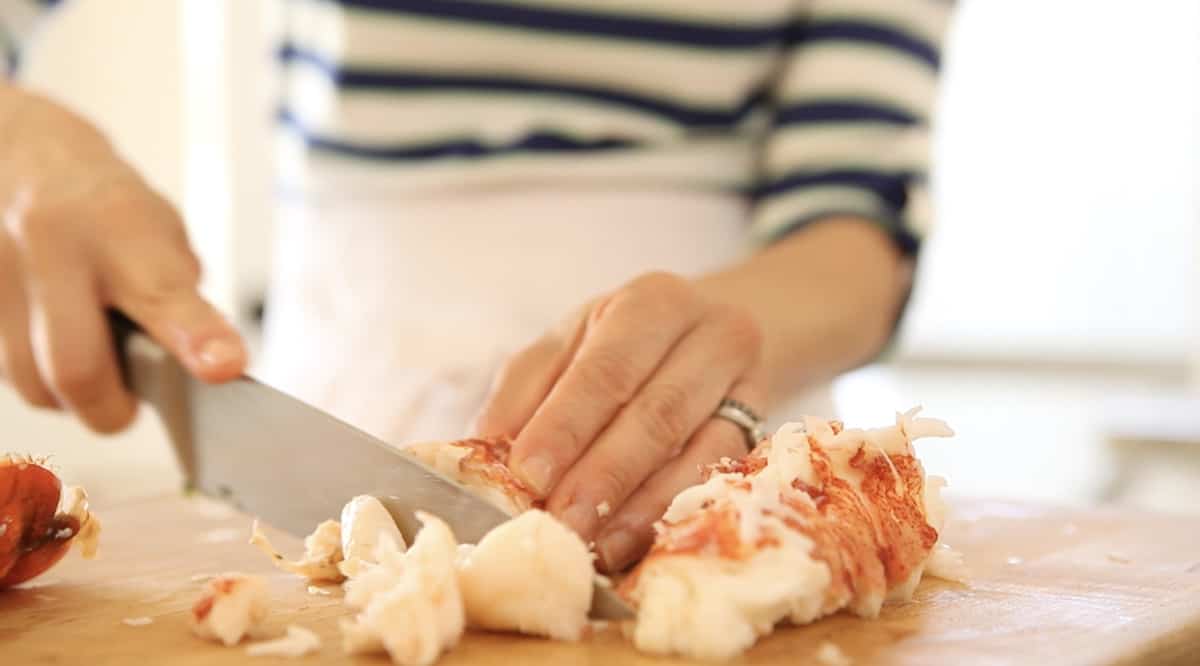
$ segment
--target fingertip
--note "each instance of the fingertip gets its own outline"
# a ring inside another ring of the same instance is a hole
[[[102,435],[112,435],[122,431],[132,424],[136,417],[139,406],[138,401],[127,392],[121,391],[113,393],[105,399],[103,405],[98,409],[90,411],[86,418],[86,423],[91,430]]]
[[[645,530],[639,530],[628,527],[620,527],[604,534],[597,540],[596,547],[598,558],[598,564],[602,571],[609,573],[615,573],[623,570],[634,561],[648,548],[650,539],[644,534]]]
[[[221,382],[235,378],[244,372],[247,361],[247,352],[240,338],[235,335],[219,335],[205,340],[196,346],[192,357],[194,373],[205,382]]]
[[[538,496],[543,497],[548,496],[554,476],[554,460],[548,455],[544,453],[534,453],[516,462],[513,470],[520,480],[534,490]]]
[[[244,372],[248,363],[248,353],[241,335],[223,314],[206,301],[200,293],[190,287],[161,296],[153,302],[132,298],[125,301],[117,301],[113,304],[140,324],[149,335],[165,347],[195,378],[208,383],[218,383],[236,378]]]
[[[591,539],[599,522],[599,518],[594,506],[589,506],[585,503],[575,502],[562,511],[558,517],[561,522],[585,539]]]

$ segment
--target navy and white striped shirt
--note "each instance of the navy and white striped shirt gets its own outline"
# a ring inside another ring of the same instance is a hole
[[[284,82],[280,113],[285,181],[307,193],[367,194],[434,187],[563,182],[732,190],[745,194],[752,207],[751,233],[764,243],[831,213],[866,216],[885,226],[902,249],[914,253],[929,221],[925,178],[940,45],[951,6],[939,0],[338,0],[291,0],[285,6],[286,30],[279,52]],[[43,0],[0,0],[0,38],[12,52]]]

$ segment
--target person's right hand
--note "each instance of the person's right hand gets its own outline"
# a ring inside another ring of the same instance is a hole
[[[0,82],[0,376],[10,382],[27,402],[37,406],[68,409],[96,432],[113,432],[129,424],[138,404],[122,385],[105,311],[110,307],[121,310],[174,355],[199,379],[217,382],[239,376],[246,363],[246,352],[238,333],[198,292],[200,267],[178,213],[118,156],[106,138],[86,121],[46,99]]]

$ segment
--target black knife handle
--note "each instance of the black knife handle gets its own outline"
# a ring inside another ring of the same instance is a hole
[[[125,385],[133,390],[133,380],[128,347],[129,341],[133,335],[145,332],[140,326],[121,311],[114,308],[109,308],[106,313],[108,321],[115,354]]]
[[[114,346],[125,386],[135,395],[155,409],[168,434],[185,477],[185,483],[190,487],[195,479],[195,457],[191,443],[192,429],[190,404],[191,378],[181,364],[166,350],[149,337],[141,326],[119,310],[110,308],[106,313]]]

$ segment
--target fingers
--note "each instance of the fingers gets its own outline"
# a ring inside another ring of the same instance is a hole
[[[489,395],[471,427],[473,433],[480,436],[507,436],[516,438],[542,402],[569,363],[583,335],[588,309],[584,309],[567,320],[561,331],[553,331],[513,356],[501,369],[492,385]]]
[[[112,349],[110,333],[86,264],[78,252],[59,244],[52,253],[35,248],[27,254],[31,270],[27,272],[30,300],[31,343],[42,380],[54,394],[58,402],[72,410],[89,428],[102,433],[114,432],[129,424],[136,411],[136,402],[124,389]]]
[[[165,224],[163,220],[151,218],[167,216],[177,221],[177,216],[163,201],[155,210],[140,210],[142,224],[131,224],[128,236],[106,246],[99,260],[106,300],[136,322],[171,353],[194,375],[204,381],[219,382],[235,378],[245,370],[247,353],[240,335],[224,316],[202,297],[199,291],[200,270],[198,262],[180,231],[182,224]]]
[[[484,436],[506,436],[515,438],[549,391],[565,364],[561,341],[546,337],[516,354],[506,362],[497,375],[485,403],[470,429],[474,434]]]
[[[235,377],[244,369],[246,354],[236,330],[198,293],[199,268],[174,210],[160,197],[132,182],[115,181],[88,191],[85,207],[72,207],[61,201],[38,209],[27,195],[8,211],[0,237],[0,347],[4,370],[27,401],[36,404],[57,404],[74,411],[87,426],[99,432],[113,432],[129,424],[138,404],[123,386],[105,311],[115,306],[136,321],[197,376],[213,382]]]
[[[237,330],[193,288],[166,288],[149,298],[142,294],[114,299],[119,308],[143,327],[147,333],[165,347],[195,376],[204,381],[216,383],[233,379],[241,375],[247,363],[247,352]]]
[[[758,361],[759,331],[754,321],[731,308],[715,308],[670,353],[659,369],[564,476],[547,501],[547,508],[586,538],[592,538],[600,520],[594,507],[604,503],[618,508],[649,477],[683,449],[684,445],[700,427],[710,420],[714,409],[738,379]]]
[[[0,227],[0,374],[10,382],[26,402],[35,406],[50,408],[57,406],[57,401],[39,375],[29,335],[29,311],[19,257],[13,241],[4,229]]]
[[[700,468],[724,457],[738,458],[749,452],[745,434],[738,426],[724,419],[710,418],[696,432],[683,452],[658,470],[615,511],[596,538],[596,548],[601,569],[611,572],[620,571],[642,556],[653,542],[653,523],[661,518],[675,496],[684,489],[700,482]],[[762,380],[755,378],[737,384],[730,390],[729,397],[754,406],[763,405]]]
[[[589,303],[569,317],[556,329],[512,357],[499,372],[481,411],[470,428],[475,434],[483,436],[505,435],[515,438],[528,422],[571,361],[582,340],[593,304]]]
[[[136,403],[122,388],[105,312],[115,305],[145,328],[199,377],[215,381],[241,373],[246,355],[236,331],[197,293],[198,265],[187,246],[185,227],[170,204],[150,189],[133,168],[122,161],[102,134],[81,118],[44,99],[16,92],[11,100],[14,110],[4,139],[13,138],[0,169],[6,179],[0,193],[0,224],[5,241],[0,265],[0,347],[5,373],[30,402],[47,403],[47,395],[76,412],[93,429],[108,432],[130,421]]]
[[[688,284],[679,278],[656,274],[641,278],[594,307],[578,349],[565,370],[514,442],[512,463],[515,473],[544,497],[624,405],[630,402],[679,339],[699,321],[704,310]]]

